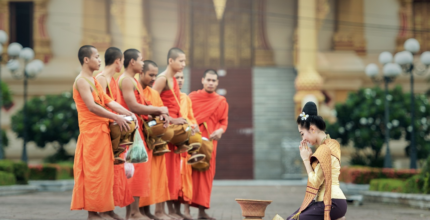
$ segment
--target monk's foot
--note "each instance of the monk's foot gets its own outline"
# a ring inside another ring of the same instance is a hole
[[[185,220],[193,220],[193,217],[188,213],[183,213],[185,214],[180,213],[176,213],[179,215]]]
[[[100,217],[101,217],[106,220],[118,220],[112,216],[112,213],[114,212],[102,212],[104,213],[99,213]]]
[[[113,211],[112,210],[110,214],[112,214],[110,216],[117,220],[125,220],[125,219],[121,217]]]
[[[170,216],[164,213],[155,213],[154,219],[157,220],[173,220],[175,219]]]
[[[129,218],[126,220],[153,220],[147,216],[140,213],[141,212],[137,212],[135,213],[131,213]]]
[[[169,216],[176,220],[182,220],[185,219],[181,216],[175,213],[169,213]]]
[[[217,220],[215,218],[211,217],[204,212],[205,213],[200,213],[198,217],[199,220]]]
[[[99,213],[94,212],[90,212],[89,211],[87,220],[103,220],[105,219],[98,214]]]
[[[156,217],[149,212],[145,212],[146,216],[151,219],[156,219]]]

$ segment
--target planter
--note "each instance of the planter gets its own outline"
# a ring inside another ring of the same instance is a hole
[[[267,207],[273,201],[263,200],[258,200],[240,199],[236,199],[236,200],[241,207],[242,211],[242,216],[247,220],[262,220],[265,215],[266,206]]]

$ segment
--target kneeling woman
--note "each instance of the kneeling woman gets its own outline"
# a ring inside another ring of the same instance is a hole
[[[340,173],[340,144],[335,140],[330,138],[325,132],[326,125],[322,117],[318,116],[316,104],[308,101],[305,105],[301,114],[297,119],[298,129],[302,137],[300,145],[300,153],[308,174],[308,180],[306,192],[304,200],[300,208],[286,220],[344,220],[347,209],[346,199],[339,186],[339,182],[338,178]],[[317,147],[316,153],[312,154],[312,150],[307,146],[308,143]]]

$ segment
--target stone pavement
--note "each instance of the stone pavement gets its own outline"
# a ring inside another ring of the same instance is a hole
[[[272,204],[267,207],[265,220],[271,220],[277,213],[285,218],[299,207],[304,196],[305,186],[287,186],[283,185],[261,186],[222,186],[218,185],[213,187],[213,194],[211,206],[209,213],[219,220],[240,220],[242,219],[240,206],[235,202],[235,198],[255,199],[264,200],[273,200]],[[29,220],[55,219],[59,220],[86,219],[86,211],[69,211],[70,206],[71,192],[45,192],[22,195],[0,197],[0,220],[16,219]],[[405,207],[371,203],[364,203],[364,206],[356,207],[349,203],[348,211],[346,216],[348,220],[392,220],[415,219],[430,219],[430,210],[422,210]],[[125,208],[117,208],[116,212],[124,216],[125,214]],[[196,217],[196,209],[192,209],[192,214]]]

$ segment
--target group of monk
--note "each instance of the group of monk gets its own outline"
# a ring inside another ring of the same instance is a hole
[[[75,182],[71,204],[71,210],[88,210],[88,219],[118,219],[136,220],[159,219],[174,220],[189,219],[214,219],[205,212],[209,209],[213,180],[215,175],[217,143],[227,129],[228,119],[228,105],[225,98],[217,94],[218,73],[210,68],[203,73],[202,81],[203,89],[186,94],[180,92],[184,83],[184,70],[186,63],[186,54],[179,48],[170,48],[167,58],[167,69],[159,74],[158,66],[154,61],[144,60],[141,53],[135,49],[128,49],[123,53],[120,49],[113,47],[107,49],[104,56],[105,68],[94,77],[94,72],[100,70],[101,62],[98,51],[94,46],[86,45],[79,49],[78,56],[82,69],[73,86],[73,96],[78,114],[80,134],[77,143],[74,162],[74,178]],[[121,129],[130,130],[129,122],[124,116],[131,116],[136,122],[138,131],[144,141],[146,137],[143,132],[144,123],[151,118],[159,117],[164,120],[165,126],[188,124],[194,132],[199,132],[214,144],[209,169],[205,171],[194,170],[187,162],[190,156],[186,153],[181,153],[169,142],[167,153],[154,156],[146,143],[145,147],[148,155],[148,161],[143,163],[133,163],[134,173],[130,179],[126,175],[124,163],[115,165],[109,126],[109,122],[116,122]],[[115,207],[126,207],[126,215],[124,219],[114,212]],[[198,208],[198,218],[193,218],[190,212],[190,206]],[[150,205],[155,205],[155,212],[151,213]],[[121,75],[115,79],[114,75],[122,71]],[[184,204],[184,213],[180,210]]]

